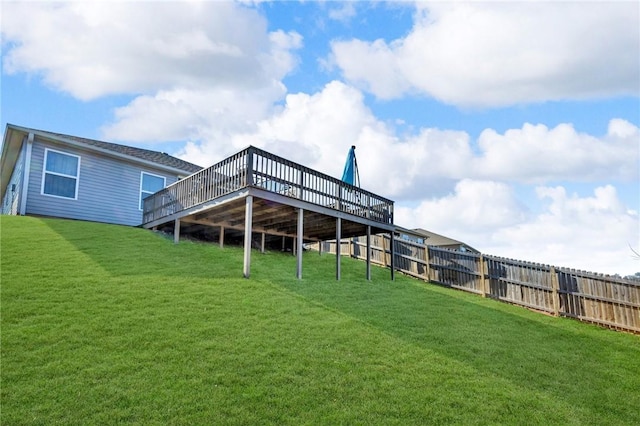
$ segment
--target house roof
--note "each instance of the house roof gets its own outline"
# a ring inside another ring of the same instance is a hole
[[[4,196],[5,189],[4,184],[9,181],[23,141],[27,135],[32,134],[38,137],[65,144],[100,152],[104,154],[121,158],[155,167],[159,167],[177,173],[183,173],[187,175],[200,171],[202,167],[162,152],[139,148],[69,135],[17,126],[11,124],[7,124],[3,141],[0,162],[0,183],[2,181],[0,198]]]
[[[194,164],[172,156],[166,153],[123,145],[69,135],[58,133],[43,131],[35,131],[42,135],[49,135],[56,138],[70,140],[84,144],[101,148],[129,156],[189,172],[195,173],[203,168]]]
[[[416,228],[411,230],[398,227],[397,228],[399,232],[424,238],[426,246],[427,245],[442,247],[464,247],[469,251],[477,253],[481,253],[478,250],[463,242],[420,228]]]

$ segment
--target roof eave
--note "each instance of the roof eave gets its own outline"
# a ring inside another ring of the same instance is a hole
[[[27,136],[30,132],[41,138],[87,150],[98,152],[104,155],[117,158],[124,159],[128,161],[173,173],[180,176],[188,176],[197,172],[193,172],[186,170],[161,164],[147,160],[110,150],[87,144],[43,131],[16,126],[11,126],[16,130],[22,132]]]
[[[28,133],[22,135],[17,127],[7,123],[3,139],[2,150],[0,156],[0,200],[4,199],[7,184],[11,178],[24,138]]]

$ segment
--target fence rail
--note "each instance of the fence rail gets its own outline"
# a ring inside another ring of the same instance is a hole
[[[611,276],[488,255],[456,251],[395,239],[395,268],[399,271],[417,278],[548,313],[557,316],[564,316],[628,331],[640,333],[640,283]],[[390,237],[384,235],[372,235],[371,240],[371,262],[384,266],[391,265]],[[366,241],[364,236],[341,241],[341,254],[366,260]],[[334,242],[323,242],[322,251],[336,253],[336,246]]]
[[[143,212],[143,224],[149,223],[234,192],[245,187],[259,188],[288,197],[326,207],[386,224],[393,224],[393,201],[306,167],[254,147],[250,147],[210,167],[202,170],[159,191],[144,199]]]

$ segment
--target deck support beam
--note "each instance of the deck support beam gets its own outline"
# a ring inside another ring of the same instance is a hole
[[[297,228],[297,237],[296,241],[297,249],[297,270],[296,275],[298,279],[302,279],[302,256],[303,252],[304,218],[304,210],[301,208],[298,209]]]
[[[371,227],[369,224],[366,229],[366,278],[369,282],[371,279]]]
[[[180,237],[180,229],[181,231],[180,219],[175,219],[174,226],[174,243],[177,244],[179,243]]]
[[[251,250],[252,232],[253,199],[253,195],[247,195],[245,203],[245,217],[244,240],[244,251],[243,274],[244,278],[249,278],[250,276]]]
[[[340,281],[341,277],[341,223],[341,219],[339,216],[336,220],[336,280]]]

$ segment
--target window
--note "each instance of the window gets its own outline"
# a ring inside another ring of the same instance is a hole
[[[143,210],[143,200],[149,196],[162,189],[165,187],[165,177],[164,177],[143,172],[141,173],[140,198],[140,202],[139,206],[140,210]]]
[[[45,154],[42,183],[42,194],[58,197],[72,199],[77,199],[80,160],[79,156],[69,154],[49,149],[45,149]]]

